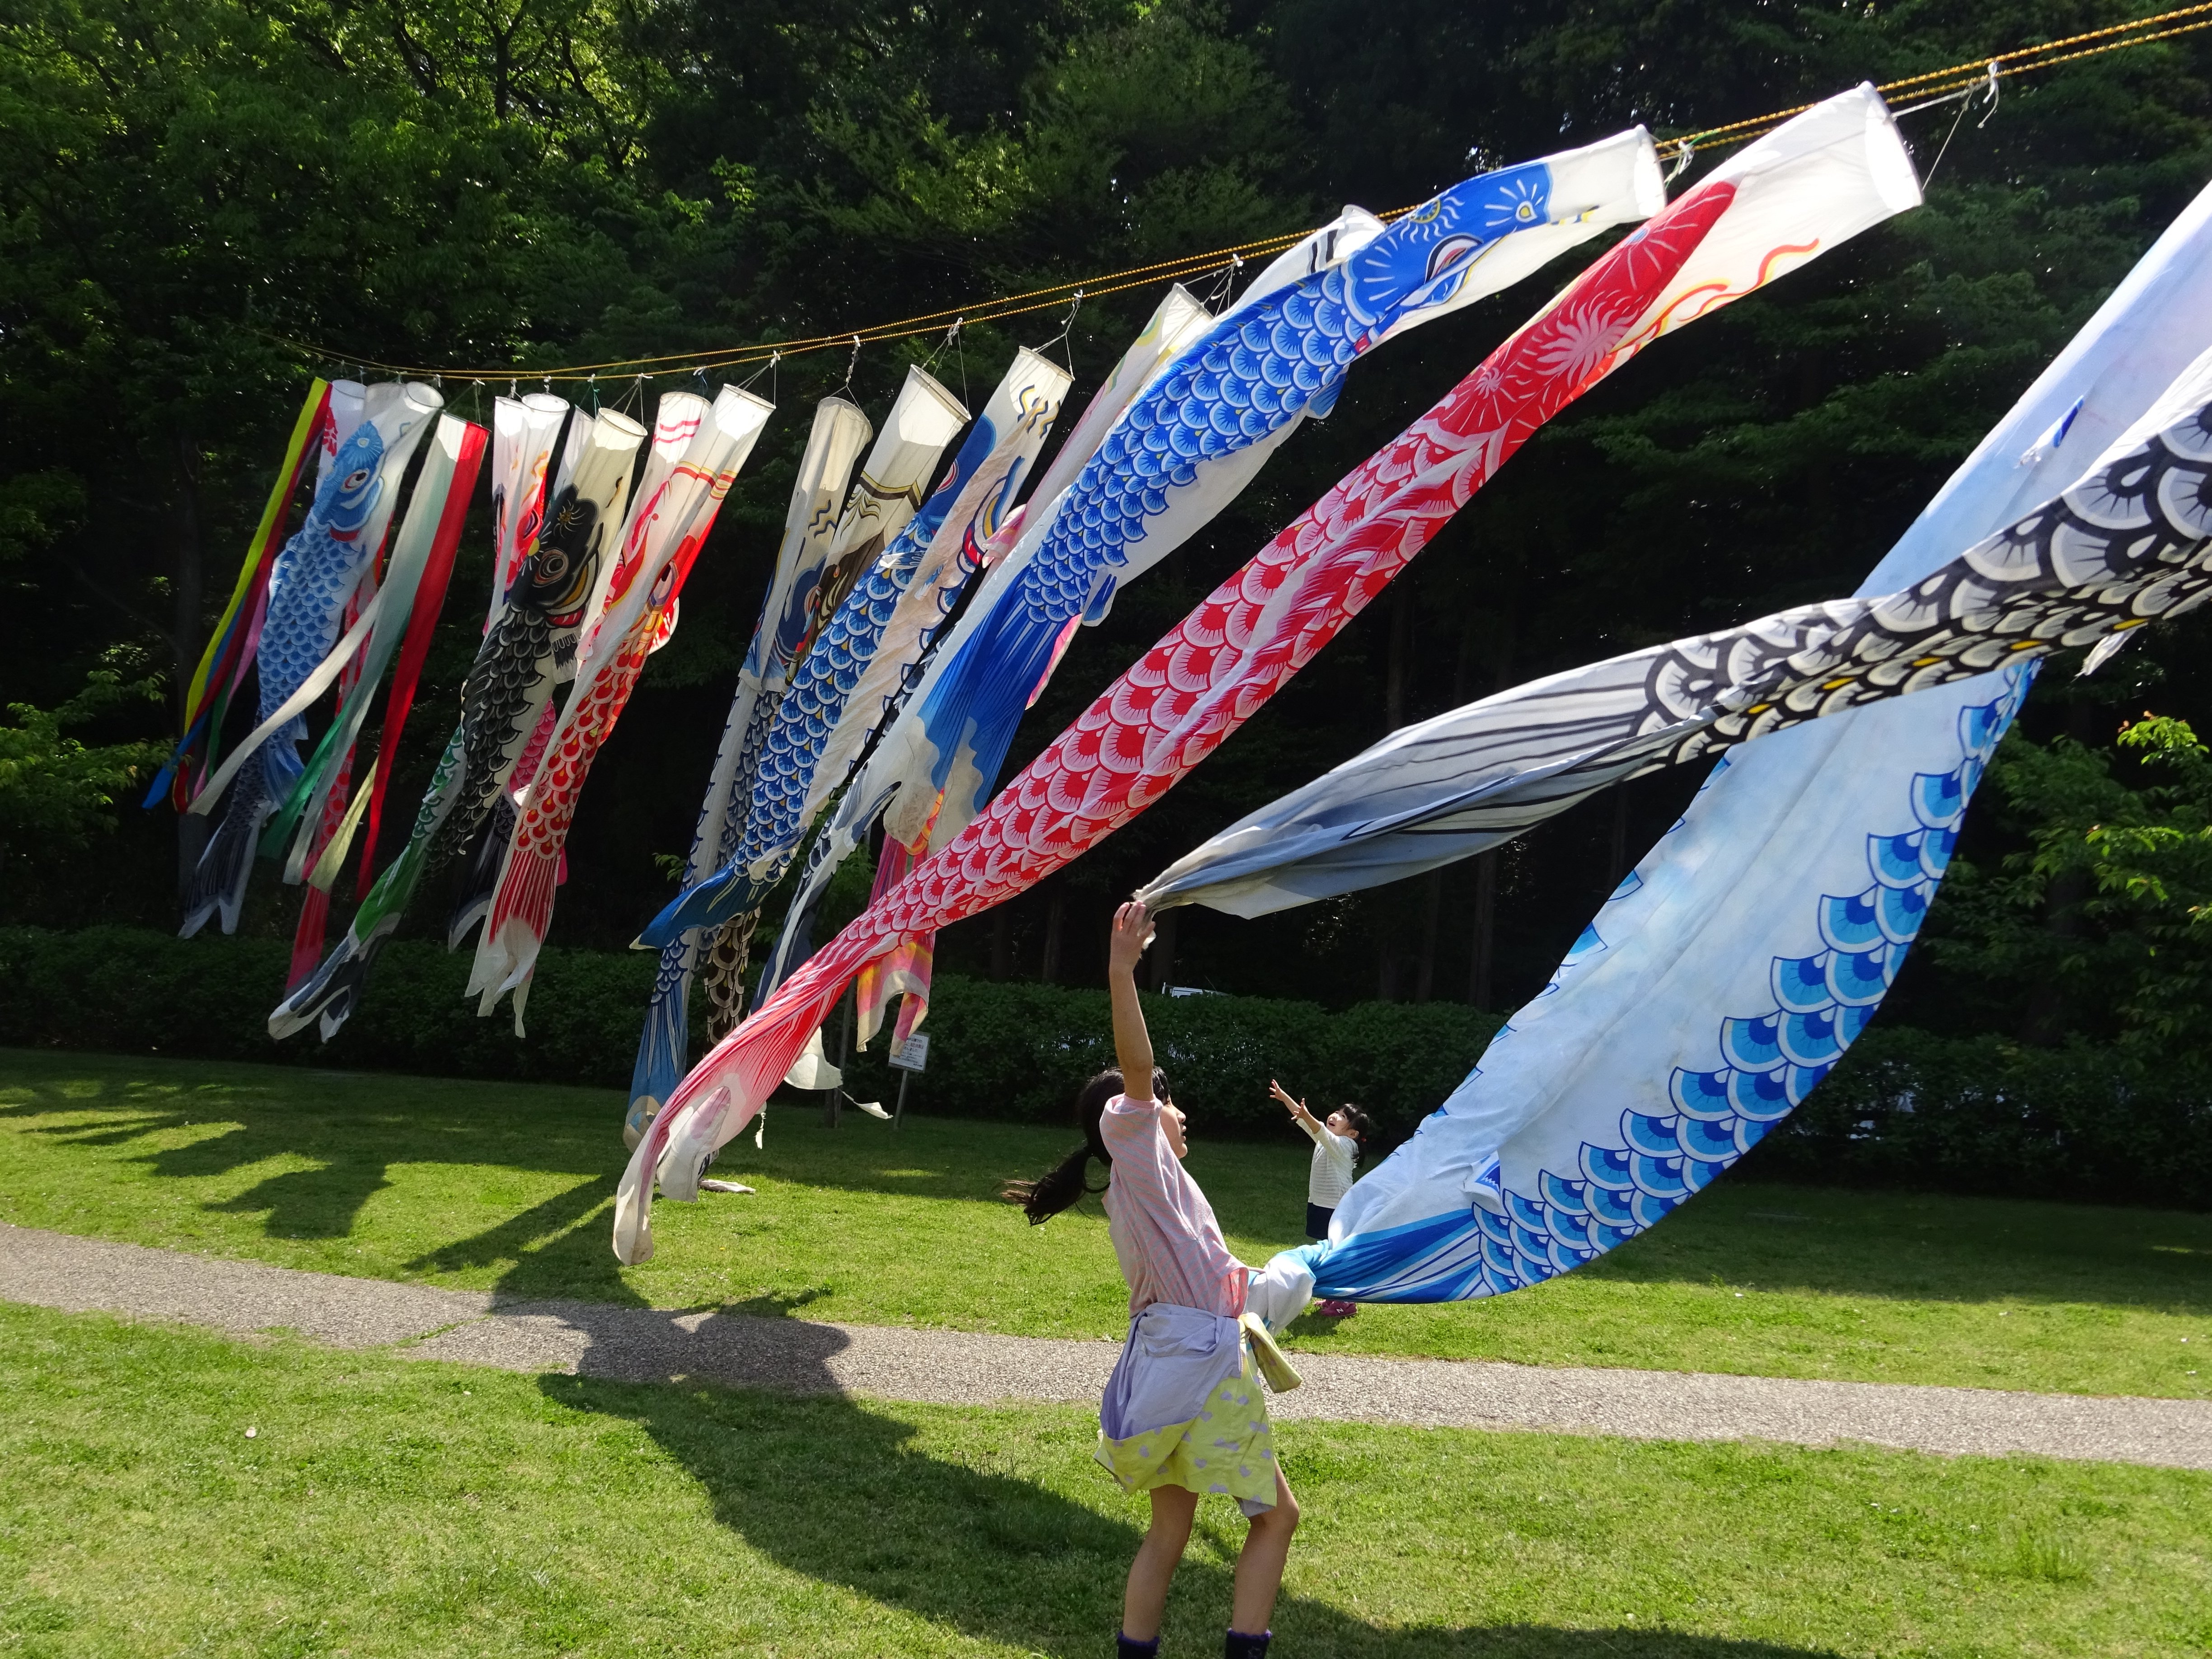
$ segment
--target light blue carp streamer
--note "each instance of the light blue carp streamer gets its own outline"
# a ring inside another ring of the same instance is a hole
[[[1553,167],[1539,161],[1485,174],[1456,185],[1395,222],[1341,261],[1235,309],[1182,354],[1133,400],[1066,494],[1030,559],[913,712],[933,746],[931,784],[943,790],[960,755],[973,756],[975,797],[956,817],[963,823],[989,793],[1020,717],[1065,631],[1079,618],[1102,617],[1146,530],[1219,465],[1281,434],[1303,416],[1324,416],[1333,406],[1349,365],[1386,336],[1456,301],[1486,252],[1513,233],[1551,225]],[[686,928],[715,925],[750,907],[757,894],[740,868],[726,867],[674,900],[640,936],[645,945],[665,945]]]
[[[1441,1301],[1500,1294],[1568,1272],[1654,1224],[1728,1169],[1805,1098],[1875,1014],[1936,895],[1974,788],[2033,681],[2026,663],[1764,738],[1723,759],[1686,814],[1609,897],[1540,994],[1520,1010],[1443,1108],[1345,1196],[1326,1243],[1287,1254],[1312,1268],[1316,1295],[1368,1300]],[[2155,402],[2212,338],[2212,189],[2205,191],[1960,469],[1863,586],[1863,594],[1898,592],[2063,489]]]
[[[362,533],[383,495],[385,441],[373,420],[364,419],[341,447],[314,494],[307,518],[272,563],[267,592],[267,611],[255,658],[261,720],[272,716],[336,648],[346,605],[374,551]],[[305,720],[296,717],[271,735],[231,781],[223,817],[210,842],[187,896],[182,933],[189,938],[220,908],[225,933],[234,929],[259,827],[287,797],[304,769],[298,746],[308,733]]]

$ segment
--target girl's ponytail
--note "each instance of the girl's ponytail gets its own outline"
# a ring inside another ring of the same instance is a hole
[[[1034,1180],[1008,1182],[1001,1189],[1001,1197],[1022,1206],[1031,1225],[1040,1224],[1074,1205],[1085,1194],[1104,1190],[1087,1186],[1087,1167],[1093,1159],[1110,1169],[1112,1159],[1103,1139],[1100,1120],[1108,1103],[1125,1091],[1122,1073],[1111,1066],[1095,1076],[1079,1093],[1074,1111],[1085,1141],[1045,1176]],[[1167,1099],[1164,1073],[1154,1069],[1154,1097]]]
[[[1101,1155],[1087,1144],[1076,1150],[1046,1175],[1035,1180],[1009,1182],[1002,1189],[1002,1196],[1009,1201],[1021,1205],[1031,1225],[1039,1224],[1075,1204],[1089,1190],[1085,1176],[1091,1158]]]

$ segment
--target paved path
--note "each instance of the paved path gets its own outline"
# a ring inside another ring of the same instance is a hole
[[[952,1404],[988,1404],[1013,1398],[1095,1404],[1118,1351],[1118,1344],[662,1310],[571,1301],[536,1301],[294,1270],[0,1225],[0,1298],[73,1311],[103,1310],[246,1334],[281,1327],[343,1347],[394,1346],[405,1357],[647,1382],[682,1379]],[[1269,1401],[1275,1417],[1592,1433],[1679,1440],[1765,1439],[1820,1446],[1850,1440],[1942,1454],[2027,1452],[2062,1458],[2212,1469],[2212,1402],[2027,1394],[1963,1389],[1300,1353],[1306,1386]]]

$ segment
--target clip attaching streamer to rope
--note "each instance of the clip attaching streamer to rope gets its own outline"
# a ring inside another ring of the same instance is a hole
[[[1073,324],[1079,314],[1085,296],[1085,289],[1078,289],[1073,295],[1069,313],[1060,333],[1040,348],[1040,354],[1049,349],[1052,344],[1062,344],[1066,349],[1063,355],[1066,361],[1071,376],[1074,374],[1070,338]]]
[[[1666,176],[1666,181],[1670,184],[1686,170],[1695,153],[1695,144],[1692,140],[1686,138],[1679,141],[1674,165]]]
[[[1987,64],[1986,88],[1988,103],[1984,114],[1978,124],[1978,131],[1986,126],[1988,121],[1995,113],[2001,96],[2000,75],[2000,64],[1993,58]]]
[[[1218,314],[1233,292],[1236,278],[1245,263],[1241,254],[1232,254],[1229,264],[1224,267],[1205,301],[1207,309]]]
[[[779,349],[772,349],[771,356],[765,364],[739,386],[739,390],[748,390],[763,375],[775,370],[782,355]],[[706,372],[703,368],[697,370],[702,386],[706,384]],[[772,394],[770,402],[775,401]],[[849,372],[848,380],[849,386]]]

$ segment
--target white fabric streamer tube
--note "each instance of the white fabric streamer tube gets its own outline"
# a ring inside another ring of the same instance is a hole
[[[609,592],[603,612],[592,625],[578,679],[547,746],[545,761],[526,792],[505,853],[467,989],[483,997],[478,1012],[487,1014],[500,992],[519,989],[529,975],[550,926],[557,872],[573,812],[593,760],[609,736],[642,669],[661,611],[672,601],[672,587],[688,571],[728,489],[772,413],[772,405],[739,389],[725,386],[713,405],[690,393],[664,395],[657,414],[654,446],[610,568]]]
[[[404,519],[397,535],[377,599],[380,618],[362,649],[362,670],[335,720],[340,735],[320,746],[325,762],[301,812],[284,867],[283,880],[296,885],[306,874],[307,855],[345,759],[356,743],[386,666],[408,629],[416,592],[434,545],[469,423],[445,414],[430,436]],[[341,859],[360,812],[353,810],[330,842]]]
[[[686,885],[702,880],[733,856],[744,824],[766,727],[788,681],[819,570],[835,536],[848,479],[873,431],[863,411],[848,400],[833,397],[821,401],[795,477],[778,557],[727,715],[686,864]],[[634,1138],[637,1125],[672,1091],[686,1067],[687,999],[703,942],[700,930],[692,928],[662,951],[635,1065],[624,1134]]]
[[[866,733],[851,738],[856,760],[868,738],[883,733],[882,748],[864,759],[830,822],[819,834],[787,915],[805,915],[890,800],[908,786],[920,790],[927,775],[914,775],[916,743],[899,738],[899,726],[912,718],[915,703],[973,633],[975,618],[985,615],[1024,566],[1036,544],[1025,534],[1031,523],[1050,513],[1133,398],[1213,322],[1212,314],[1179,284],[1170,290],[1100,387],[1042,476],[1016,528],[1013,545],[996,550],[961,622],[932,641],[922,673]],[[814,814],[852,772],[855,760],[824,754],[806,810]],[[793,966],[780,957],[774,967],[779,979]]]
[[[571,409],[563,398],[541,392],[495,401],[491,462],[495,544],[491,589],[485,625],[486,632],[496,621],[525,556],[536,542],[544,509],[546,477],[554,444]]]
[[[1601,908],[1543,994],[1516,1012],[1465,1082],[1408,1142],[1349,1193],[1315,1262],[1318,1295],[1435,1301],[1498,1293],[1553,1276],[1650,1225],[1732,1163],[1802,1098],[1870,1017],[1881,994],[1811,1000],[1778,977],[1778,968],[1880,951],[1893,975],[1941,878],[1972,790],[2027,690],[2027,673],[2011,669],[1777,734],[1725,759],[1686,814]],[[2057,491],[2145,412],[2212,337],[2212,188],[2193,203],[1965,463],[1862,586],[1869,594],[1901,589]]]

